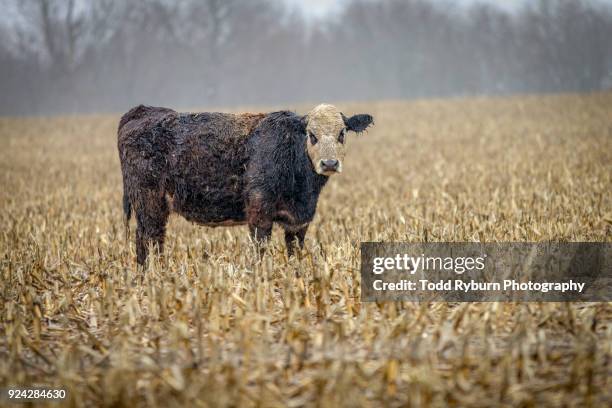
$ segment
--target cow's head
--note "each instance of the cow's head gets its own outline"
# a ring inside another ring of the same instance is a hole
[[[332,174],[341,172],[346,146],[346,133],[349,131],[358,132],[362,132],[372,123],[373,119],[371,115],[367,114],[358,114],[348,118],[334,106],[326,104],[322,104],[317,106],[304,117],[306,125],[307,141],[307,151],[316,173],[328,176]]]

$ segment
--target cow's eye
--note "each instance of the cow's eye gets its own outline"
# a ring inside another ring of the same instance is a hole
[[[309,132],[309,134],[310,140],[312,145],[315,145],[316,144],[318,140],[316,136],[311,132]]]
[[[341,143],[344,143],[345,133],[346,133],[346,129],[342,129],[338,137],[338,141]]]

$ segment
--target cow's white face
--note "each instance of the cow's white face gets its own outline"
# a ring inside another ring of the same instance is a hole
[[[307,152],[315,170],[319,174],[328,176],[342,171],[342,166],[346,148],[346,134],[349,130],[357,132],[361,132],[367,128],[372,122],[372,116],[365,114],[355,115],[351,118],[347,118],[332,105],[322,104],[317,106],[306,115]]]

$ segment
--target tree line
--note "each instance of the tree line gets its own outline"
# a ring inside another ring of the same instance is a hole
[[[418,0],[350,0],[342,10],[322,20],[309,21],[283,7],[281,2],[266,0],[142,0],[137,2],[113,0],[11,0],[0,26],[0,114],[41,114],[122,111],[138,103],[176,107],[197,107],[397,98],[443,97],[456,95],[594,91],[612,87],[612,11],[608,3],[582,0],[541,0],[511,11],[480,4],[469,7],[451,7],[446,3]]]

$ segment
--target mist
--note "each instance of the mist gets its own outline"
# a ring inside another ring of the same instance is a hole
[[[0,115],[39,115],[77,113],[122,112],[140,103],[178,108],[260,105],[291,105],[303,102],[343,101],[563,92],[590,92],[612,88],[612,8],[608,2],[568,0],[543,0],[508,9],[479,3],[452,7],[449,2],[417,0],[406,1],[346,0],[337,11],[313,20],[278,1],[194,0],[172,1],[158,0],[128,1],[110,0],[8,0],[0,28]]]

